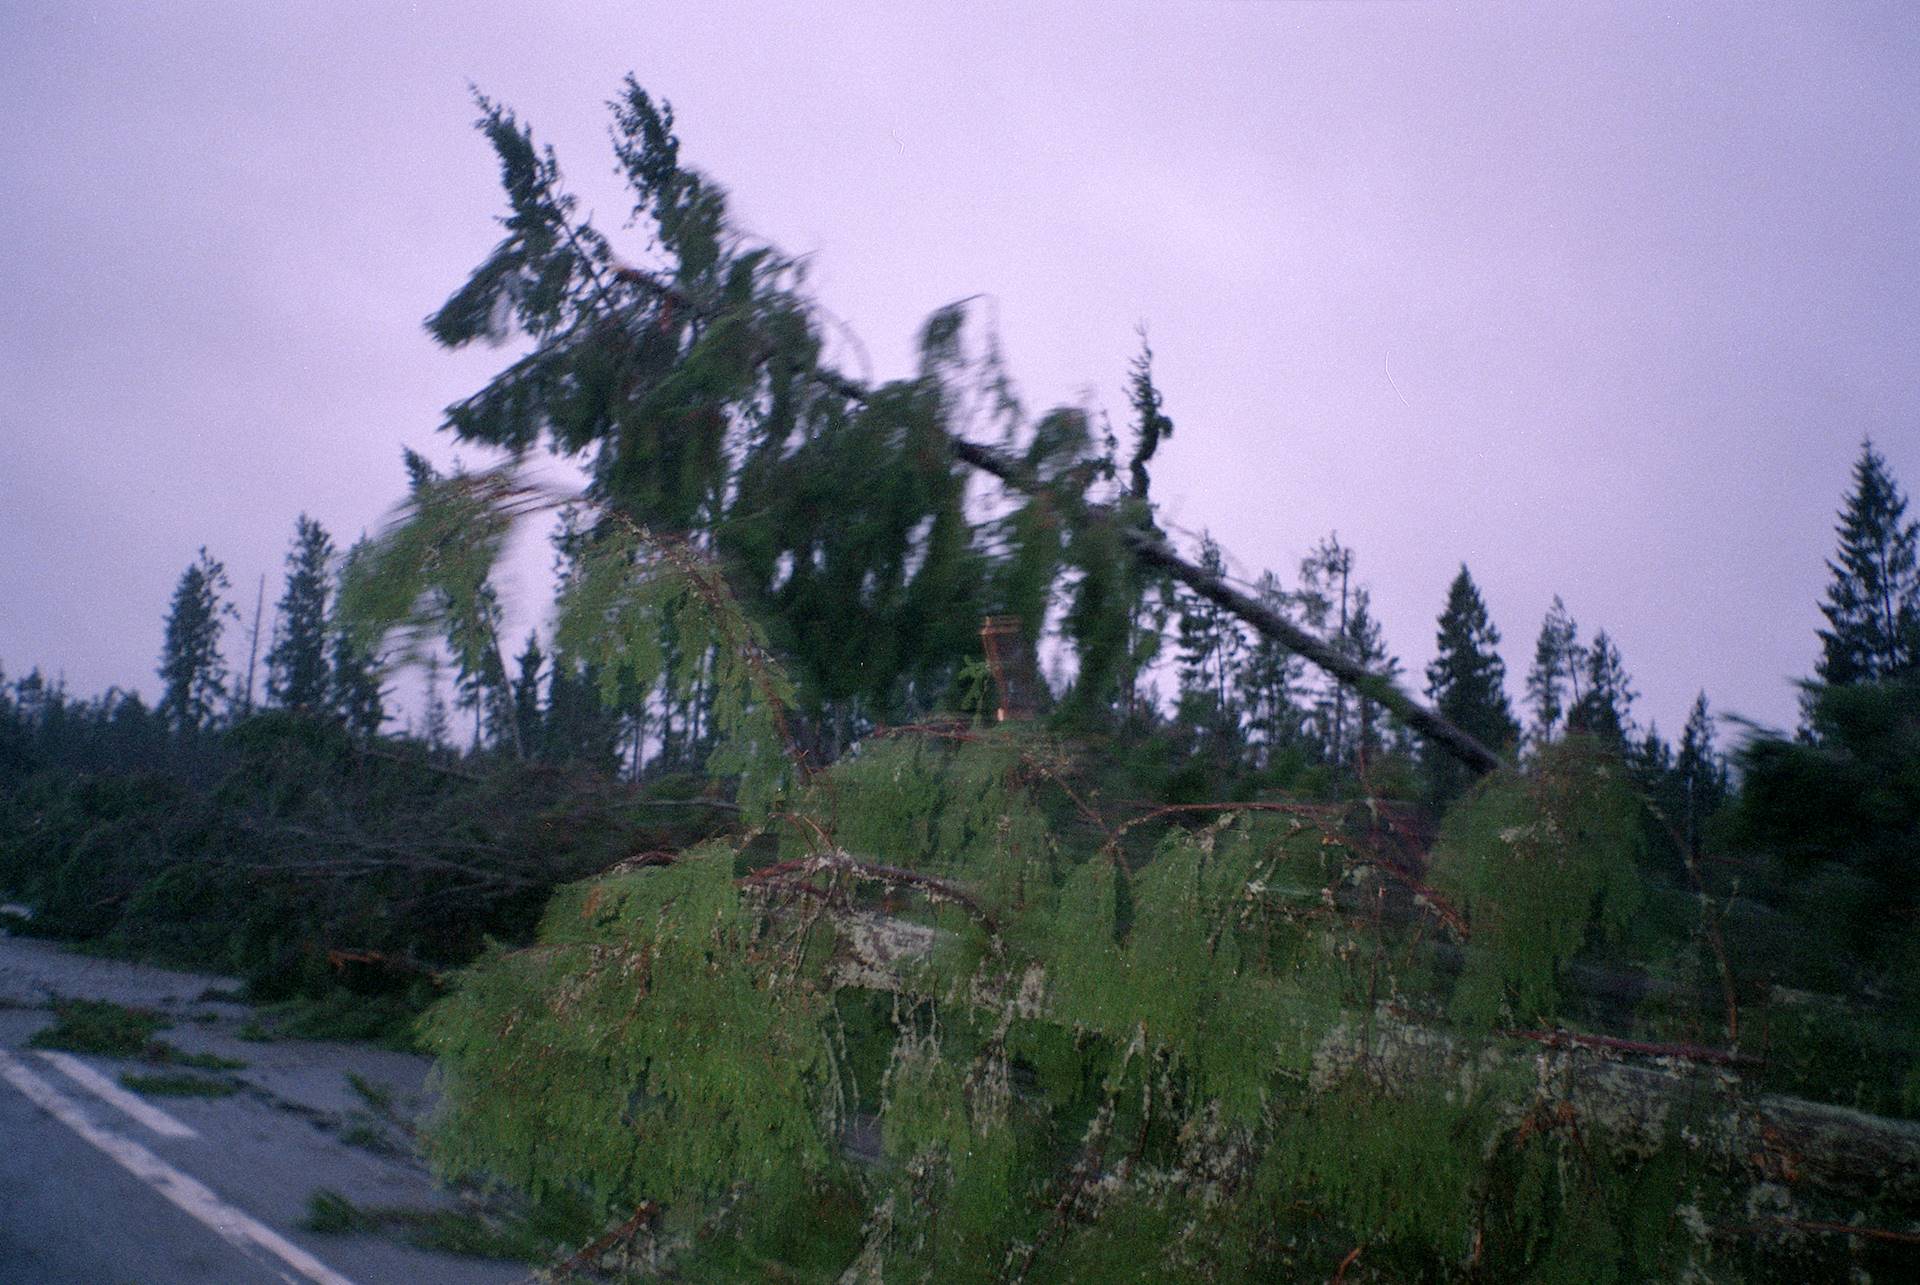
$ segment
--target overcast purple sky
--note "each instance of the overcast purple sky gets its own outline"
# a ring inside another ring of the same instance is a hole
[[[1396,652],[1417,677],[1456,564],[1468,562],[1502,631],[1515,697],[1542,615],[1557,591],[1583,626],[1611,631],[1643,696],[1636,713],[1674,736],[1697,688],[1719,708],[1782,725],[1794,719],[1793,677],[1811,672],[1833,523],[1862,434],[1872,434],[1909,490],[1920,484],[1920,17],[1913,4],[1433,5],[1418,4],[563,5],[535,20],[525,4],[43,5],[19,0],[0,12],[0,666],[60,672],[81,695],[118,683],[153,695],[163,616],[177,576],[204,542],[248,601],[263,570],[273,600],[296,513],[309,511],[344,541],[375,525],[402,489],[401,443],[450,460],[438,412],[486,378],[503,354],[438,352],[419,325],[496,240],[497,178],[464,88],[472,80],[556,145],[571,185],[612,232],[626,204],[611,174],[603,105],[628,69],[678,110],[687,158],[727,185],[750,229],[811,260],[822,302],[860,336],[879,375],[905,373],[913,333],[932,307],[977,292],[994,298],[1006,351],[1030,406],[1082,400],[1124,418],[1123,374],[1144,320],[1178,432],[1157,463],[1156,490],[1181,528],[1213,530],[1243,575],[1284,574],[1329,529],[1355,548]],[[537,615],[538,552],[519,559],[520,629]]]

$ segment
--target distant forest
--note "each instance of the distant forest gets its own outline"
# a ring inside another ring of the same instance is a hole
[[[447,414],[446,429],[507,462],[447,477],[412,452],[395,525],[347,549],[301,514],[271,614],[240,600],[209,550],[184,569],[158,633],[158,704],[121,689],[82,698],[36,671],[0,678],[0,879],[16,928],[154,960],[232,971],[310,1030],[416,1043],[441,1057],[448,1099],[429,1146],[445,1173],[482,1178],[573,1220],[552,1244],[580,1270],[706,1280],[1799,1279],[1902,1274],[1920,1263],[1920,536],[1883,455],[1864,442],[1841,504],[1816,665],[1795,731],[1726,734],[1702,690],[1676,742],[1638,720],[1627,657],[1554,599],[1511,699],[1502,639],[1468,567],[1435,591],[1435,661],[1411,677],[1388,651],[1356,551],[1328,535],[1287,571],[1240,584],[1210,537],[1179,554],[1155,511],[1151,465],[1178,437],[1144,339],[1129,368],[1129,422],[1021,406],[996,345],[957,305],[928,320],[914,377],[868,387],[834,369],[800,265],[734,228],[723,188],[681,162],[671,110],[630,81],[613,105],[615,154],[652,247],[634,263],[574,208],[556,160],[505,107],[478,100],[507,199],[503,240],[427,324],[443,346],[524,339],[529,350]],[[513,521],[558,512],[552,628],[505,639],[491,570]],[[583,493],[550,494],[518,468],[544,452],[585,465]],[[425,700],[402,720],[389,681],[403,664],[424,673]]]

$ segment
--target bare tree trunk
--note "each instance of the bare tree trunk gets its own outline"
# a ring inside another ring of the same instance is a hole
[[[242,706],[245,714],[251,714],[253,707],[254,681],[257,665],[257,646],[263,613],[265,573],[261,573],[256,600],[256,611],[249,635],[249,657]]]

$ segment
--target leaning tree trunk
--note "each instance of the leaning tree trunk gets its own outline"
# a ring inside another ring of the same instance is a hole
[[[1409,727],[1478,773],[1503,766],[1501,756],[1463,729],[1401,690],[1390,678],[1367,669],[1345,653],[1181,556],[1156,531],[1127,523],[1120,532],[1131,553],[1141,563],[1167,573],[1208,600],[1235,614],[1256,632],[1290,650],[1366,698],[1388,709]],[[1113,508],[1087,504],[1054,488],[1019,462],[993,449],[947,434],[955,458],[992,475],[1008,487],[1028,495],[1047,493],[1078,521],[1123,521]],[[614,268],[615,276],[668,302],[676,309],[698,316],[705,311],[682,291],[648,273],[621,263]],[[829,391],[864,405],[870,400],[867,387],[831,369],[815,368],[810,378]]]

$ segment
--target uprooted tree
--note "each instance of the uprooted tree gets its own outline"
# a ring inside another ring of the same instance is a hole
[[[517,515],[567,505],[571,562],[556,606],[555,662],[594,675],[607,702],[659,690],[713,734],[710,770],[741,806],[738,832],[683,853],[644,853],[555,896],[536,945],[485,954],[425,1022],[447,1089],[434,1143],[442,1166],[591,1206],[623,1234],[594,1242],[626,1266],[702,1279],[961,1280],[1737,1278],[1784,1263],[1815,1272],[1902,1248],[1920,1161],[1914,1127],[1742,1089],[1741,1001],[1704,885],[1667,899],[1693,912],[1665,939],[1650,928],[1641,849],[1661,836],[1614,754],[1572,740],[1518,769],[1390,682],[1176,550],[1153,519],[1146,464],[1167,427],[1155,392],[1124,465],[1078,409],[1026,416],[989,340],[970,345],[962,306],[933,314],[914,377],[869,387],[838,372],[799,266],[733,228],[721,189],[681,162],[671,113],[630,80],[614,105],[614,149],[654,243],[647,262],[623,260],[562,191],[557,163],[505,109],[480,100],[509,201],[504,240],[428,324],[443,344],[522,338],[529,351],[447,416],[456,436],[508,452],[497,469],[417,482],[401,521],[358,556],[342,604],[369,640],[396,628],[450,641],[463,671],[504,674],[488,574]],[[1428,842],[1405,809],[1371,798],[1349,807],[1284,799],[1154,807],[1114,799],[1074,739],[1115,729],[1144,600],[1168,579],[1217,604],[1486,777]],[[1029,648],[1055,620],[1075,673],[1043,730],[937,717],[969,702],[984,615],[1015,618]],[[1661,1001],[1613,1035],[1575,968],[1603,938],[1668,974]],[[541,449],[585,463],[586,493],[556,496],[525,480],[520,463]]]

